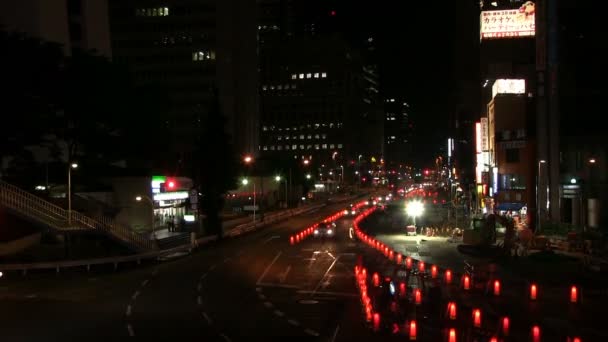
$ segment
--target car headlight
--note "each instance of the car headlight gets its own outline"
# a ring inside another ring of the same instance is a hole
[[[373,201],[373,205],[376,205],[378,203],[375,201]]]
[[[315,229],[314,232],[315,235],[318,235],[319,234],[319,230],[317,229]]]
[[[328,229],[327,232],[328,235],[332,235],[333,234],[333,230],[332,229]]]
[[[365,205],[369,205],[369,201],[367,201],[366,200]]]
[[[344,212],[344,215],[348,215],[348,210],[344,210],[343,214]]]
[[[352,213],[350,214],[355,215],[356,213],[356,211],[354,210],[350,212]]]

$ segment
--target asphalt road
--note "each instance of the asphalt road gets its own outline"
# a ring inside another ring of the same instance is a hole
[[[295,245],[288,243],[290,235],[343,208],[340,204],[282,222],[241,237],[206,246],[193,254],[173,261],[136,266],[123,266],[116,272],[112,269],[97,269],[90,272],[78,271],[21,275],[12,274],[0,279],[0,332],[3,341],[92,340],[132,336],[139,338],[166,339],[170,337],[211,341],[245,341],[291,337],[299,340],[348,341],[373,338],[363,319],[353,277],[353,269],[359,253],[366,253],[370,250],[349,237],[350,219],[340,219],[335,237],[330,239],[315,239],[310,237]]]

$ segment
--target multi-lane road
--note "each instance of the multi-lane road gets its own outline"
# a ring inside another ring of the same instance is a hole
[[[187,340],[230,341],[272,339],[279,337],[293,337],[306,340],[351,341],[370,334],[361,313],[353,276],[353,271],[357,255],[370,250],[349,237],[350,218],[339,219],[335,238],[317,239],[311,237],[291,246],[289,239],[290,235],[343,208],[343,203],[282,222],[244,236],[205,246],[191,255],[167,262],[105,270],[79,271],[22,275],[10,274],[0,280],[0,333],[4,341],[51,340],[101,339],[131,336],[156,339],[184,336]]]

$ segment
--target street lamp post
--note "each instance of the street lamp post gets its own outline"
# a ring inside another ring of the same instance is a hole
[[[536,217],[537,224],[536,225],[536,231],[540,233],[541,227],[541,216],[542,218],[541,212],[545,209],[541,209],[543,204],[541,203],[541,199],[542,189],[540,189],[541,183],[541,165],[546,164],[546,160],[539,160],[538,162],[537,179],[537,183],[536,190],[537,194]],[[546,210],[546,205],[545,208]]]
[[[71,175],[72,169],[76,169],[78,166],[78,164],[74,162],[70,163],[69,162],[68,171],[68,187],[67,191],[68,203],[68,223],[71,227],[72,208],[71,197]]]
[[[284,180],[285,186],[285,204],[287,207],[288,194],[287,183],[287,179]],[[278,176],[275,176],[275,182],[276,180],[279,184],[279,188],[282,178],[280,175],[276,175]]]
[[[255,181],[254,179],[253,186],[253,221],[255,225],[256,215],[256,192]],[[242,183],[244,186],[248,185],[248,181],[249,182],[247,178],[243,178]]]
[[[149,197],[144,195],[142,196],[136,196],[135,200],[139,202],[143,200],[141,199],[146,199],[149,203],[151,207],[151,225],[153,236],[156,237],[155,225],[154,206],[154,201]]]

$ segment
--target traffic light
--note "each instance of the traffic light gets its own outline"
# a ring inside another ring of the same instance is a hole
[[[173,179],[167,179],[165,182],[161,183],[160,184],[160,192],[168,192],[176,190],[177,186],[177,182]]]

